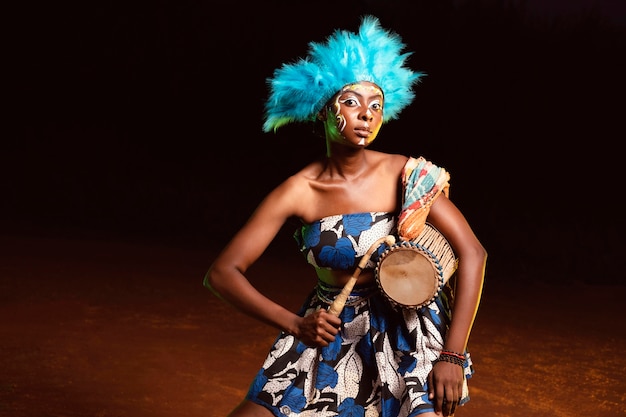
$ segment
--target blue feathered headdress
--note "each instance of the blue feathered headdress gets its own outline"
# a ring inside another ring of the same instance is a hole
[[[399,35],[381,28],[378,18],[371,16],[364,16],[357,34],[338,29],[328,38],[326,43],[309,42],[308,57],[298,59],[295,63],[284,64],[274,71],[273,77],[267,80],[270,91],[269,97],[265,105],[265,121],[262,130],[269,132],[291,122],[312,122],[325,103],[345,86],[354,82],[367,81],[373,82],[382,89],[384,96],[384,122],[397,118],[401,110],[411,103],[414,98],[413,86],[423,74],[407,68],[404,63],[412,53],[401,53],[405,46]]]

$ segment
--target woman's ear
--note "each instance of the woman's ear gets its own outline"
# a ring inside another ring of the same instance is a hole
[[[326,121],[327,116],[326,107],[323,107],[317,114],[317,119],[323,122]]]

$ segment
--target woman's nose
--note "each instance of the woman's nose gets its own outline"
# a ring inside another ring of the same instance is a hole
[[[365,112],[361,114],[363,115],[360,117],[364,120],[372,120],[373,116],[369,108],[366,108]]]

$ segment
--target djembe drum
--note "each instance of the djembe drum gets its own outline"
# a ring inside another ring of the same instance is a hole
[[[431,224],[426,223],[422,232],[414,239],[410,241],[400,241],[392,245],[382,253],[379,259],[375,270],[377,283],[382,293],[395,307],[418,309],[434,301],[456,270],[458,261],[450,245],[443,235]]]

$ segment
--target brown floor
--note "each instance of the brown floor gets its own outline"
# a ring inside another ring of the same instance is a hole
[[[118,242],[109,240],[29,238],[0,236],[0,416],[15,417],[79,416],[222,417],[239,402],[277,332],[234,311],[201,286],[202,277],[215,252],[203,249],[168,248],[162,245]],[[527,280],[513,272],[489,270],[483,300],[469,345],[477,372],[470,382],[471,401],[455,414],[460,417],[626,416],[626,321],[623,310],[626,291],[624,286],[553,285]],[[250,277],[266,293],[294,310],[313,283],[310,270],[296,255],[278,258],[270,250],[266,258],[251,271]]]

